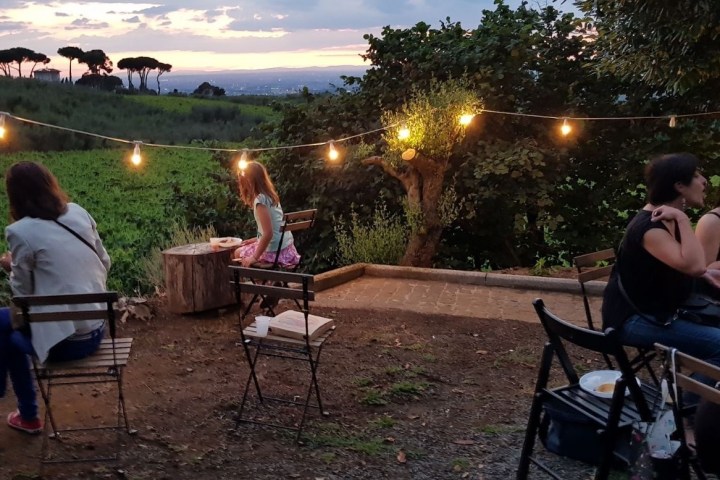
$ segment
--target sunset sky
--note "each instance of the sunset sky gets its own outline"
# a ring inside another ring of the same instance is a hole
[[[34,1],[0,0],[0,49],[22,46],[48,55],[53,60],[48,66],[66,73],[68,61],[56,54],[58,48],[70,45],[86,50],[103,49],[114,63],[125,57],[145,55],[173,65],[173,73],[241,69],[349,65],[363,65],[360,55],[368,48],[363,33],[379,34],[383,26],[408,27],[422,21],[437,26],[447,16],[469,28],[478,26],[483,9],[494,9],[493,0],[169,0],[165,2],[131,1]],[[508,4],[516,8],[521,0],[508,0]],[[82,73],[83,66],[73,72]]]

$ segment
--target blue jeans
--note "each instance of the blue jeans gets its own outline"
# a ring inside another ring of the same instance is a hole
[[[674,320],[667,326],[658,324],[641,315],[632,315],[624,324],[620,333],[621,342],[625,345],[654,349],[654,343],[659,343],[669,347],[677,348],[679,351],[706,361],[720,367],[720,328],[696,324],[683,320]]]
[[[22,418],[26,420],[32,420],[38,417],[38,406],[36,398],[35,388],[31,373],[28,356],[34,354],[30,339],[18,331],[12,329],[8,307],[2,307],[0,311],[0,397],[5,397],[7,378],[9,374],[18,404],[18,410]],[[103,329],[98,329],[86,339],[80,340],[65,340],[54,346],[49,353],[48,360],[57,361],[65,361],[74,360],[86,357],[96,351],[103,337]]]

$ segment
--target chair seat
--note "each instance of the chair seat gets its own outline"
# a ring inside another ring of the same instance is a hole
[[[269,333],[263,336],[258,335],[257,332],[256,322],[253,322],[243,330],[243,334],[257,342],[258,341],[268,341],[291,344],[301,346],[305,346],[306,342],[300,339],[277,335]],[[334,326],[317,338],[309,342],[310,346],[316,348],[321,346],[333,332],[336,326]]]
[[[545,393],[551,397],[586,415],[600,425],[605,425],[610,412],[612,399],[599,397],[584,390],[577,384],[551,389],[544,389]],[[641,415],[631,396],[627,395],[620,416],[618,427],[622,428],[631,426],[633,422],[641,420]],[[648,405],[653,405],[657,403],[660,393],[656,387],[641,382],[641,390]]]
[[[115,355],[113,355],[112,344],[112,340],[108,338],[102,340],[99,348],[95,353],[85,358],[77,360],[61,362],[50,362],[37,366],[41,369],[46,371],[55,370],[82,369],[93,368],[103,368],[117,366],[126,366],[128,362],[130,352],[133,338],[115,338]]]

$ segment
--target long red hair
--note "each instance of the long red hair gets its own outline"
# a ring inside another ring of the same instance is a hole
[[[252,208],[255,200],[258,195],[263,194],[271,199],[273,206],[279,205],[280,201],[276,190],[264,166],[257,162],[251,161],[241,173],[239,179],[239,183],[240,195],[243,203]]]

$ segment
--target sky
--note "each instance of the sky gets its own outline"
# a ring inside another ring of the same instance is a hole
[[[366,65],[359,55],[368,49],[363,34],[379,35],[383,27],[406,28],[423,21],[437,27],[447,16],[470,29],[479,25],[483,9],[494,9],[493,0],[168,0],[156,2],[136,0],[119,1],[33,0],[0,0],[0,49],[22,46],[45,54],[52,59],[48,66],[67,74],[68,60],[57,55],[57,49],[66,46],[77,46],[84,50],[103,49],[114,63],[125,57],[148,56],[172,65],[174,73],[284,67],[296,68],[347,65]],[[505,0],[512,7],[518,6],[521,0]],[[80,65],[73,73],[74,77],[85,69]]]

